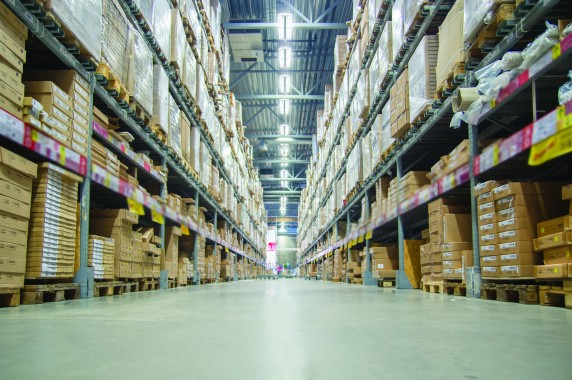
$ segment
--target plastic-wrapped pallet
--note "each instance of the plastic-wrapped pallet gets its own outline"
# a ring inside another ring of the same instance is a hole
[[[99,62],[101,58],[101,46],[103,26],[102,13],[102,0],[60,0],[58,1],[51,1],[49,9],[57,15],[58,17],[83,45],[94,59]]]
[[[153,32],[159,46],[165,56],[169,57],[171,42],[171,13],[170,2],[167,0],[154,0],[153,21]]]
[[[186,49],[184,68],[183,71],[183,84],[187,90],[188,93],[192,98],[193,101],[195,98],[196,90],[197,70],[197,66],[196,59],[191,49],[188,45]]]
[[[195,39],[200,38],[201,26],[199,19],[199,14],[195,6],[195,0],[184,0],[180,2],[180,8],[182,11],[182,15],[184,19],[186,19],[190,26],[191,31],[195,38]]]
[[[122,9],[116,2],[116,0],[102,0],[103,18],[103,32],[101,42],[101,58],[109,67],[112,72],[122,84],[127,84],[129,61],[129,55],[125,53],[130,51],[131,33],[130,24],[126,17]]]
[[[464,61],[464,47],[463,34],[464,6],[465,0],[457,0],[440,27],[438,36],[439,40],[439,50],[436,68],[436,81],[437,85],[441,85],[447,78],[450,72],[454,69],[456,65]]]
[[[396,57],[404,44],[411,28],[412,27],[420,7],[427,1],[425,0],[395,0],[392,10],[392,47],[393,57]]]
[[[409,120],[412,122],[424,112],[425,108],[433,102],[433,97],[436,87],[435,66],[436,66],[438,50],[438,41],[437,36],[431,36],[425,35],[411,57],[408,70],[409,78],[409,107],[410,113]]]
[[[169,99],[170,95],[169,90],[169,79],[164,69],[161,65],[153,65],[153,116],[151,122],[157,125],[166,133],[168,133],[169,119]]]
[[[373,75],[374,71],[370,69],[370,82],[371,104],[377,95],[380,87],[387,75],[393,63],[394,55],[392,49],[392,22],[387,22],[379,37],[379,41],[378,48],[376,52],[377,60],[377,71]]]
[[[390,148],[394,142],[394,138],[392,138],[391,126],[390,119],[390,106],[388,101],[382,109],[381,118],[381,150],[382,154],[386,153]]]
[[[201,169],[201,173],[200,177],[204,185],[207,186],[210,184],[211,178],[211,165],[212,163],[211,159],[211,155],[205,143],[201,143],[201,163],[200,161]]]
[[[347,190],[349,191],[353,190],[358,183],[363,180],[363,173],[362,150],[362,140],[359,140],[350,154],[348,160],[347,168],[348,174],[347,180],[348,186]]]
[[[370,134],[371,144],[371,148],[372,166],[375,167],[379,163],[381,159],[382,147],[381,137],[382,131],[382,115],[380,112],[376,117],[371,127]]]
[[[135,32],[132,34],[133,40],[130,57],[129,72],[127,85],[127,89],[132,97],[142,109],[151,116],[153,115],[153,55],[144,38],[139,33]]]
[[[201,148],[200,131],[199,127],[194,127],[194,126],[190,128],[190,149],[189,164],[200,176],[201,172],[201,164],[200,166],[201,158]]]
[[[134,0],[135,3],[139,11],[147,23],[147,24],[152,31],[153,26],[154,0]]]
[[[170,48],[170,60],[172,65],[178,69],[183,69],[187,43],[186,37],[182,21],[181,16],[178,9],[171,9],[171,25]]]
[[[354,97],[354,99],[358,98],[360,103],[359,110],[359,114],[362,118],[366,117],[369,111],[370,105],[370,96],[369,75],[369,70],[366,69],[362,71],[362,74],[358,80],[357,85],[357,91],[358,97]]]
[[[182,157],[181,140],[181,127],[180,123],[181,121],[180,117],[181,113],[176,102],[172,96],[168,93],[169,105],[169,126],[168,139],[169,147],[175,151],[175,153]]]
[[[464,20],[463,37],[465,43],[471,43],[482,26],[483,26],[488,15],[494,8],[498,4],[505,2],[509,2],[511,1],[497,0],[465,0],[464,7]]]
[[[372,171],[372,154],[371,135],[375,133],[370,131],[363,139],[361,144],[362,152],[362,157],[363,179],[368,178]]]
[[[336,38],[336,42],[334,48],[334,65],[336,71],[340,65],[341,66],[346,65],[347,51],[347,36],[343,35],[338,35]],[[334,74],[335,77],[335,71]]]

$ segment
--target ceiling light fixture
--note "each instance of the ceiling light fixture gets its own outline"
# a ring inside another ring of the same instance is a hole
[[[284,74],[279,76],[279,92],[282,94],[289,94],[291,89],[291,79],[290,75]]]
[[[288,115],[290,111],[290,100],[288,99],[280,99],[279,102],[279,113],[282,115]]]
[[[287,170],[284,169],[280,171],[281,178],[287,178],[288,174],[289,174]]]
[[[278,38],[281,40],[288,40],[292,39],[293,29],[293,17],[291,13],[280,13],[276,16],[278,16]]]
[[[280,148],[281,155],[284,157],[287,157],[289,154],[289,148],[288,144],[282,144]]]
[[[279,134],[282,135],[288,135],[289,133],[289,125],[285,124],[283,124],[279,126]]]
[[[283,162],[279,165],[282,167],[288,167],[288,163],[287,162]]]
[[[287,186],[287,181],[281,181],[281,187],[286,188]]]
[[[292,51],[290,47],[289,47],[284,46],[279,48],[278,52],[279,60],[279,67],[283,69],[289,69],[291,66],[292,55]]]

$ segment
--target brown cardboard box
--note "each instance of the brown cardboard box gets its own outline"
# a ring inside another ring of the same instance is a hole
[[[30,204],[28,204],[0,194],[0,209],[6,213],[17,216],[25,218],[30,218]]]
[[[443,272],[443,267],[442,263],[433,263],[432,266],[432,273],[438,274]]]
[[[131,262],[125,261],[120,260],[115,262],[115,276],[118,278],[132,278]]]
[[[25,24],[21,22],[17,16],[5,5],[2,3],[0,3],[0,14],[6,23],[10,25],[10,28],[14,30],[24,37],[28,37],[28,29]]]
[[[544,258],[544,264],[548,265],[553,264],[559,264],[572,263],[572,245],[568,245],[561,247],[548,249],[544,250],[543,254]]]
[[[25,88],[22,82],[22,77],[21,73],[9,66],[5,64],[0,60],[0,80],[5,83],[15,91],[19,94],[24,95],[25,91]]]
[[[521,229],[517,230],[513,230],[498,233],[497,239],[499,244],[502,243],[506,243],[514,241],[524,241],[528,240],[531,241],[534,239],[534,235],[533,230],[527,229]]]
[[[472,247],[472,243],[464,242],[449,242],[441,245],[441,250],[442,252],[449,251],[455,251],[470,250]]]
[[[462,260],[443,260],[443,263],[442,263],[444,271],[446,268],[452,269],[462,268]]]
[[[534,230],[536,223],[532,220],[528,218],[512,218],[497,223],[497,233],[514,230],[527,229]]]
[[[494,234],[489,234],[485,235],[479,234],[479,244],[486,245],[493,245],[498,243],[498,241],[497,234],[492,233]]]
[[[535,266],[535,277],[543,279],[556,278],[565,278],[569,276],[568,268],[568,264],[555,264],[551,265],[539,265]]]
[[[498,255],[494,255],[492,256],[481,256],[480,259],[480,263],[481,267],[495,267],[499,265]]]
[[[73,107],[73,103],[72,99],[65,91],[60,88],[54,83],[50,81],[24,81],[25,89],[25,94],[35,94],[39,95],[41,94],[52,95],[58,98],[63,103],[69,107],[70,111]]]
[[[477,206],[478,210],[478,215],[482,215],[494,212],[498,211],[497,210],[494,202],[488,202]]]
[[[373,271],[382,270],[395,270],[399,268],[398,260],[382,259],[375,259],[373,260],[372,261],[372,269]]]
[[[471,241],[472,237],[471,232],[472,223],[471,225],[471,214],[445,214],[443,217],[443,243],[462,242],[466,242]]]
[[[373,259],[397,259],[398,257],[398,251],[397,247],[371,247],[370,250],[370,255],[371,253]]]
[[[498,244],[497,247],[497,252],[500,254],[523,253],[527,253],[534,252],[534,247],[531,240],[524,241],[515,241],[506,243]]]
[[[442,253],[440,252],[435,252],[431,253],[431,263],[440,263],[443,261],[442,257]]]
[[[496,212],[496,221],[501,222],[509,219],[518,218],[527,218],[535,221],[542,218],[542,217],[539,211],[535,209],[532,209],[526,206],[515,206]]]
[[[538,253],[532,253],[531,252],[527,253],[499,254],[499,266],[520,265],[539,265],[542,261]]]
[[[478,225],[478,234],[480,235],[484,235],[497,233],[497,223],[492,223],[488,224]]]
[[[559,194],[561,191],[561,185],[557,183],[550,183],[528,182],[509,182],[509,183],[496,187],[493,191],[494,199],[497,200],[516,194],[541,194],[545,195],[552,194]]]
[[[500,274],[500,271],[498,267],[484,266],[481,268],[482,277],[485,278],[498,278]]]
[[[27,232],[28,230],[28,219],[11,215],[7,213],[0,209],[0,226],[10,227],[14,229]]]
[[[421,268],[421,272],[423,275],[428,274],[432,273],[431,272],[432,267],[430,263],[429,265],[422,265]]]
[[[562,187],[562,200],[572,200],[572,184],[570,184]]]
[[[549,235],[569,230],[572,230],[572,216],[568,215],[552,219],[538,223],[537,228],[537,234],[539,238]]]
[[[497,222],[496,217],[496,213],[494,212],[490,212],[490,213],[478,215],[478,224],[479,226],[488,224],[495,223]]]
[[[572,245],[572,231],[565,231],[549,235],[534,239],[534,248],[537,250],[544,250],[546,249],[560,247],[568,245]]]
[[[433,201],[428,204],[428,214],[431,214],[435,212],[440,211],[444,214],[467,213],[468,210],[470,210],[470,207],[466,205],[466,201],[452,198],[440,198],[434,201]]]
[[[37,164],[34,163],[12,152],[5,148],[0,147],[0,162],[7,166],[12,168],[28,177],[36,178],[37,174]],[[19,183],[22,186],[26,187],[29,182]]]
[[[94,209],[90,211],[90,217],[99,218],[115,218],[127,220],[133,224],[138,224],[138,215],[125,209]]]
[[[491,191],[486,191],[488,192],[484,192],[477,196],[477,205],[479,206],[484,204],[493,202],[494,200],[493,192]]]
[[[503,278],[529,277],[535,277],[534,265],[512,265],[508,266],[500,266],[500,277]]]

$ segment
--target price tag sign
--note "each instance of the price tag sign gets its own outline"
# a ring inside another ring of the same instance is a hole
[[[142,204],[133,199],[129,198],[127,198],[127,202],[129,211],[137,214],[142,216],[145,215],[145,212]]]
[[[227,247],[225,247],[225,252],[228,253],[229,253],[229,248]]]
[[[551,112],[535,122],[533,128],[532,144],[536,144],[550,137],[555,135],[557,131],[557,112]]]
[[[358,243],[363,243],[364,241],[364,235],[360,235],[358,238]]]
[[[572,129],[567,129],[539,143],[532,146],[529,158],[529,165],[534,166],[540,165],[548,161],[568,153],[572,151]]]
[[[370,230],[366,233],[365,239],[366,237],[366,240],[370,240],[372,238],[373,232],[374,231]]]
[[[151,210],[152,221],[159,224],[164,224],[164,218],[161,214],[154,210]]]
[[[189,228],[185,225],[183,225],[185,224],[181,225],[181,234],[184,235],[190,235],[190,233]]]

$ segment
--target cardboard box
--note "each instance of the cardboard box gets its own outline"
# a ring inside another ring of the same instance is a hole
[[[516,265],[539,265],[542,261],[538,253],[529,252],[527,253],[499,254],[499,266]]]
[[[497,223],[492,223],[488,224],[478,225],[478,234],[481,235],[485,235],[490,234],[497,233]]]
[[[482,193],[492,192],[493,189],[501,185],[501,183],[493,180],[490,180],[485,182],[477,184],[472,190],[474,196],[478,197],[478,196],[484,194]]]
[[[516,241],[531,241],[534,239],[534,235],[533,230],[527,229],[520,229],[518,230],[514,230],[501,232],[497,234],[497,239],[499,244],[502,243],[506,243]]]
[[[6,45],[6,41],[0,39],[0,60],[4,62],[12,68],[20,73],[24,72],[23,71],[24,60],[23,60],[17,55]]]
[[[6,23],[9,24],[11,29],[12,29],[24,37],[28,37],[28,29],[25,24],[21,21],[19,19],[7,6],[0,2],[0,15]]]
[[[58,98],[63,103],[69,107],[70,113],[73,108],[73,102],[71,97],[63,90],[57,86],[54,82],[48,81],[24,81],[25,89],[25,94],[41,94],[52,95]]]
[[[496,223],[497,221],[495,212],[490,212],[490,213],[478,215],[478,226],[487,224]]]
[[[492,256],[481,256],[480,259],[480,263],[481,267],[495,267],[499,266],[499,262],[497,254]]]
[[[397,247],[371,247],[370,250],[370,255],[371,253],[373,259],[397,259],[398,257],[398,251]]]
[[[555,183],[524,182],[509,182],[509,183],[496,187],[493,191],[494,200],[498,200],[512,195],[519,194],[535,194],[550,195],[559,194],[561,191],[561,184]]]
[[[518,218],[527,218],[531,220],[535,221],[541,218],[541,214],[536,209],[530,208],[526,206],[515,206],[496,212],[496,221],[501,222],[509,219]]]
[[[442,264],[444,270],[448,268],[451,269],[463,268],[462,267],[462,260],[443,260]]]
[[[28,219],[11,215],[7,213],[0,209],[0,226],[10,227],[17,230],[28,232]]]
[[[503,278],[531,277],[535,277],[534,265],[512,265],[508,266],[500,266],[500,277]]]
[[[36,178],[38,166],[34,163],[14,153],[3,147],[0,147],[0,162],[7,166],[12,168],[28,177]],[[21,186],[26,187],[28,182],[24,183],[17,183],[21,185]]]
[[[375,259],[373,260],[372,261],[372,271],[383,270],[395,270],[399,268],[399,265],[398,260],[386,259]]]
[[[565,231],[549,235],[534,239],[534,249],[539,251],[542,250],[570,245],[572,245],[572,231]]]
[[[451,242],[449,243],[445,243],[441,245],[441,250],[442,252],[449,251],[457,251],[468,250],[472,249],[472,243],[464,242]]]
[[[481,194],[477,196],[477,205],[480,206],[484,204],[490,203],[494,201],[494,196],[492,191],[488,191],[488,192],[481,193]]]
[[[479,234],[479,243],[483,245],[493,245],[498,243],[497,234],[496,234],[492,233],[494,234],[489,234],[485,235]]]
[[[480,256],[488,256],[497,255],[498,253],[498,246],[496,245],[481,245],[479,246],[480,250]]]
[[[568,245],[561,247],[548,249],[544,250],[543,254],[544,258],[544,264],[548,265],[555,264],[559,264],[572,263],[572,245]]]
[[[134,224],[138,224],[139,220],[137,214],[125,209],[94,209],[90,211],[90,217],[99,218],[117,218],[126,220]]]
[[[484,266],[481,268],[482,277],[485,278],[498,278],[500,274],[500,271],[498,267]]]
[[[572,200],[572,184],[570,184],[562,187],[562,200]]]
[[[443,243],[458,242],[466,242],[471,241],[472,237],[471,232],[472,227],[471,218],[471,214],[445,214],[443,217]]]
[[[22,77],[21,73],[9,66],[4,63],[0,60],[0,80],[5,83],[15,91],[19,94],[25,95],[25,88],[22,82]]]
[[[497,247],[497,252],[500,254],[523,253],[527,253],[534,252],[534,247],[531,240],[524,241],[515,241],[506,243],[498,244]]]
[[[525,229],[534,230],[536,223],[532,220],[528,218],[511,218],[497,223],[497,233],[499,233],[514,230],[520,230]]]
[[[477,206],[478,210],[478,215],[488,214],[489,213],[496,212],[497,210],[494,202],[488,202]]]
[[[30,204],[28,204],[0,194],[0,208],[3,212],[28,219],[30,216]]]
[[[568,264],[554,264],[552,265],[539,265],[535,266],[535,270],[534,277],[542,279],[559,278],[565,278],[569,276],[568,268]]]
[[[439,252],[432,252],[431,255],[431,263],[440,263],[444,260],[442,258],[442,254],[439,250]]]
[[[565,231],[572,230],[572,216],[568,215],[552,219],[538,223],[537,228],[537,235],[539,238],[561,232]]]

